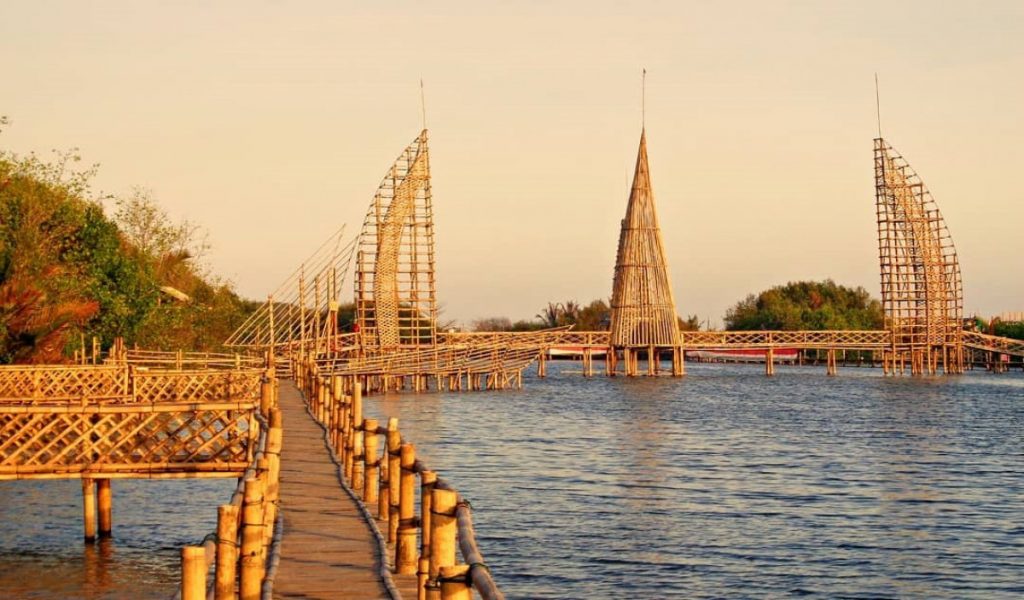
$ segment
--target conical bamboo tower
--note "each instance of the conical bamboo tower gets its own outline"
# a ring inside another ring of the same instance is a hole
[[[655,360],[649,360],[649,374],[657,374],[657,358],[662,350],[671,350],[673,354],[674,374],[681,374],[680,338],[667,261],[661,237],[650,180],[645,131],[642,130],[633,182],[625,217],[622,222],[614,276],[611,309],[610,345],[617,350],[622,350],[626,375],[637,374],[636,350],[643,349]]]

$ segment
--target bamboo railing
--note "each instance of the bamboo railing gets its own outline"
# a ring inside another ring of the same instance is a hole
[[[269,598],[279,525],[280,455],[283,436],[283,425],[278,404],[278,381],[271,372],[263,382],[258,420],[262,427],[253,459],[243,473],[229,503],[218,506],[217,530],[206,537],[201,545],[183,547],[181,555],[182,576],[180,589],[176,597],[182,600],[204,600],[208,598],[219,600],[254,600]],[[213,578],[208,580],[211,565],[215,567]]]
[[[396,417],[389,419],[386,426],[379,426],[377,419],[363,417],[362,386],[358,377],[325,372],[313,360],[293,366],[297,384],[304,393],[309,411],[324,427],[343,472],[344,479],[379,522],[390,548],[390,563],[394,574],[416,576],[417,597],[421,600],[437,595],[444,600],[469,599],[474,589],[483,600],[497,600],[505,598],[494,580],[477,545],[470,504],[449,484],[416,458],[415,446],[402,438]],[[420,490],[419,516],[415,515],[417,486]],[[461,564],[457,558],[457,548],[462,558]]]
[[[214,353],[208,352],[162,351],[134,349],[126,349],[122,355],[112,355],[109,360],[113,362],[119,361],[142,367],[183,370],[188,369],[233,369],[262,368],[265,363],[264,357],[245,354]]]
[[[256,415],[261,399],[262,370],[137,372],[132,365],[83,366],[33,366],[0,368],[0,479],[22,479],[80,478],[85,479],[210,477],[239,476],[251,462],[259,429]]]

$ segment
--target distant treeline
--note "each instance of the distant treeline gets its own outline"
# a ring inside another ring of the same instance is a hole
[[[189,222],[173,222],[143,189],[113,199],[114,215],[107,215],[90,185],[97,168],[76,169],[79,157],[71,150],[48,162],[34,155],[22,157],[0,150],[0,363],[36,363],[65,361],[85,339],[88,346],[95,335],[106,348],[119,335],[128,343],[156,349],[215,349],[257,304],[240,299],[229,284],[206,274],[197,261],[208,247],[199,229]]]
[[[550,302],[531,320],[519,320],[514,322],[506,317],[493,317],[476,320],[471,325],[472,331],[530,331],[571,325],[575,331],[607,331],[610,327],[610,304],[601,298],[584,305],[572,300],[561,302]],[[696,315],[692,315],[686,319],[677,318],[681,330],[698,330],[700,326]]]
[[[793,282],[748,296],[729,309],[724,318],[727,330],[804,330],[881,329],[884,322],[881,303],[861,287],[851,288],[828,280],[821,282]],[[475,331],[526,331],[570,325],[577,331],[606,331],[610,325],[610,306],[605,300],[595,300],[585,305],[570,300],[565,302],[550,302],[531,320],[512,321],[506,317],[493,317],[473,321],[471,328]],[[701,322],[695,314],[685,318],[677,317],[681,331],[696,331],[701,329]]]

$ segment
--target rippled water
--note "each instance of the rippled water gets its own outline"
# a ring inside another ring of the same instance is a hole
[[[421,456],[472,501],[481,549],[501,586],[511,598],[812,597],[984,598],[1019,597],[1024,593],[1024,376],[1018,373],[997,376],[978,372],[959,377],[883,378],[879,369],[840,369],[840,377],[826,378],[823,368],[780,367],[776,378],[767,379],[756,366],[689,365],[687,378],[589,379],[569,374],[579,366],[555,362],[546,380],[527,379],[524,391],[368,398],[368,416],[399,416],[405,436],[416,443]]]
[[[113,500],[114,537],[91,545],[83,542],[81,492],[80,481],[0,481],[0,598],[32,598],[107,599],[170,598],[180,581],[180,547],[195,544],[215,529],[217,506],[228,501],[236,483],[235,479],[206,480],[116,480],[112,482]]]

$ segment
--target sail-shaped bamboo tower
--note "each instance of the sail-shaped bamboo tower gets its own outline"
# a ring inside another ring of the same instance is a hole
[[[882,299],[887,329],[892,331],[892,356],[894,360],[910,359],[912,373],[936,372],[940,360],[946,373],[961,372],[963,368],[962,323],[963,293],[959,263],[949,230],[936,204],[923,182],[904,159],[882,137],[874,139],[875,184]]]
[[[626,375],[637,375],[637,350],[645,350],[648,355],[648,374],[656,374],[661,350],[670,350],[673,355],[673,374],[682,374],[682,361],[679,330],[667,262],[656,212],[649,171],[645,130],[642,130],[633,181],[625,217],[622,221],[614,275],[611,305],[610,346],[622,351]]]
[[[435,290],[434,237],[427,132],[425,128],[397,159],[379,186],[365,218],[356,259],[355,284],[356,319],[366,347],[387,350],[402,348],[430,347],[435,345],[437,312]]]

